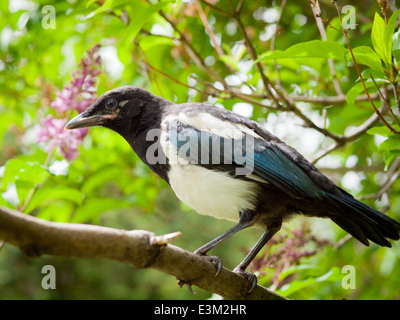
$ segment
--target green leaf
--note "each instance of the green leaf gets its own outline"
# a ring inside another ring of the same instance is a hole
[[[146,52],[151,49],[156,47],[163,46],[173,46],[174,44],[173,39],[168,38],[164,37],[154,36],[150,36],[148,35],[140,40],[140,46],[143,51]]]
[[[231,66],[233,68],[237,71],[239,71],[238,62],[231,56],[227,55],[223,55],[218,58],[227,65]]]
[[[275,291],[285,296],[288,296],[294,293],[317,283],[333,282],[338,281],[343,279],[343,275],[338,267],[332,267],[327,273],[318,277],[309,277],[305,279],[301,280],[296,280],[284,285],[281,289]]]
[[[14,195],[9,199],[14,199],[20,203],[12,203],[13,205],[17,205],[23,203],[28,196],[29,193],[35,186],[40,184],[46,180],[50,174],[45,168],[40,165],[36,163],[26,161],[19,159],[11,159],[6,163],[3,176],[1,180],[2,186],[1,185],[2,194],[3,198],[9,195]],[[15,189],[17,193],[18,201],[15,197]]]
[[[72,218],[72,222],[77,223],[84,223],[90,221],[97,222],[100,214],[110,210],[114,210],[122,208],[127,208],[131,206],[129,202],[118,199],[108,198],[91,198],[83,205],[78,208],[74,214]]]
[[[303,264],[299,265],[296,265],[288,267],[287,269],[280,273],[279,278],[280,282],[281,281],[288,276],[295,273],[299,271],[306,270],[314,270],[312,271],[318,270],[318,266],[314,265],[310,265]]]
[[[396,25],[397,19],[400,13],[400,10],[395,11],[389,20],[387,27],[385,22],[381,16],[376,12],[371,33],[371,38],[373,46],[375,51],[389,68],[392,64],[392,48],[393,42],[392,40]]]
[[[399,16],[400,12],[400,8],[399,10],[395,11],[390,18],[387,27],[388,35],[391,37],[389,38],[393,37],[394,31],[396,28],[397,20]]]
[[[82,193],[86,195],[86,196],[90,194],[93,190],[99,187],[104,185],[107,181],[115,181],[115,177],[120,177],[124,175],[123,169],[122,171],[120,167],[117,166],[115,167],[110,166],[112,167],[102,167],[91,176],[86,179],[81,189]]]
[[[360,93],[364,92],[364,88],[361,82],[357,82],[346,94],[346,99],[348,104],[350,105],[354,105],[356,99]],[[367,89],[375,88],[375,84],[373,83],[372,79],[366,79],[368,80],[364,80],[365,85]],[[380,84],[388,82],[387,80],[377,79],[375,79],[376,84]]]
[[[371,48],[367,46],[360,46],[353,49],[352,50],[355,57],[357,63],[369,66],[369,67],[382,73],[382,75],[384,71],[382,65],[380,57]],[[350,52],[348,52],[347,57],[348,61],[352,61],[352,58]]]
[[[383,153],[385,161],[385,169],[383,170],[387,171],[394,160],[397,159],[400,154],[400,150],[387,150],[389,151],[384,151]]]
[[[391,53],[389,50],[389,45],[386,40],[387,40],[386,31],[386,26],[385,22],[378,13],[375,13],[375,16],[372,28],[371,35],[371,40],[375,51],[384,62],[388,66],[390,66],[391,57]]]
[[[346,100],[349,105],[354,105],[355,101],[360,93],[365,90],[364,89],[361,83],[356,83],[346,94]]]
[[[70,203],[63,201],[59,201],[55,204],[53,204],[45,207],[38,212],[37,217],[43,219],[52,221],[63,222],[69,222],[71,217],[71,213],[73,209],[73,205]]]
[[[333,59],[341,61],[344,61],[345,55],[347,51],[341,44],[331,41],[314,40],[310,41],[296,44],[283,51],[278,50],[274,51],[269,51],[261,55],[257,61],[263,61],[277,59],[309,58],[320,58]]]
[[[399,38],[395,38],[394,40],[393,38],[392,48],[393,52],[398,51],[400,48],[400,40]]]
[[[5,171],[2,180],[3,188],[7,187],[10,182],[18,182],[19,185],[29,188],[41,183],[50,175],[48,171],[40,165],[36,163],[28,162],[23,160],[17,159],[11,159],[6,163],[5,167]]]
[[[389,130],[386,126],[377,126],[372,128],[367,131],[367,134],[374,135],[372,134],[377,134],[382,136],[387,137],[395,135],[394,133]],[[393,125],[393,128],[397,130],[400,130],[399,126],[395,125]]]
[[[399,14],[400,14],[400,9],[396,11],[395,11],[390,18],[387,27],[387,33],[386,37],[390,47],[390,51],[396,59],[397,61],[399,54],[398,39],[393,39],[393,34],[394,36],[395,29]],[[390,62],[392,62],[391,56],[390,58]]]
[[[400,14],[400,9],[393,13],[388,22],[387,29],[387,37],[390,42],[391,47],[392,45],[392,40],[395,29],[399,14]]]
[[[392,51],[394,57],[397,62],[397,65],[400,60],[400,49],[397,49]],[[400,75],[397,75],[397,79],[394,80],[397,80],[399,76]],[[399,44],[400,46],[400,42],[399,40]]]
[[[333,282],[344,279],[343,278],[343,274],[340,268],[338,267],[332,267],[327,273],[321,276],[316,279],[317,282]]]
[[[384,151],[399,150],[400,148],[400,137],[399,135],[395,135],[393,136],[389,136],[388,139],[387,139],[380,144],[378,148],[379,151]]]
[[[363,79],[371,79],[371,74],[375,81],[378,81],[389,82],[389,81],[384,73],[371,68],[364,69],[361,73]]]
[[[153,5],[147,5],[140,1],[130,1],[130,7],[129,11],[130,23],[126,31],[126,37],[127,41],[131,42],[136,36],[141,29],[150,18],[164,6],[172,1],[164,1],[157,3]]]
[[[127,4],[131,2],[130,0],[106,0],[103,5],[87,16],[87,18],[90,18],[104,12],[108,10],[112,10],[123,5]],[[93,1],[89,1],[87,5],[87,7],[93,3]]]
[[[96,1],[98,0],[89,0],[86,5],[86,9],[87,8],[94,3],[98,2]]]
[[[83,199],[82,193],[75,189],[67,187],[61,187],[59,188],[42,188],[37,191],[27,207],[25,212],[29,213],[30,212],[39,206],[49,204],[55,200],[66,200],[81,206]]]
[[[276,289],[276,293],[286,296],[286,297],[294,293],[303,289],[316,283],[316,279],[312,277],[302,280],[298,280],[292,281],[288,284],[283,285],[281,289],[277,290]]]

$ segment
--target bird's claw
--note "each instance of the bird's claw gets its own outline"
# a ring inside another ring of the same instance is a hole
[[[221,259],[217,256],[209,256],[200,252],[196,252],[196,250],[194,253],[203,257],[212,263],[216,266],[217,270],[214,276],[218,276],[222,270],[223,264]]]
[[[237,274],[238,274],[247,280],[248,280],[251,285],[250,289],[246,292],[248,293],[251,293],[255,288],[257,285],[257,278],[254,274],[246,272],[238,266],[232,271]]]
[[[181,289],[185,284],[189,292],[193,294],[197,294],[193,289],[191,284],[190,283],[183,280],[178,279],[178,284]]]
[[[208,255],[204,256],[204,257],[216,266],[217,270],[214,276],[216,276],[215,277],[219,275],[222,269],[223,265],[222,260],[217,256],[206,256]]]
[[[214,276],[216,277],[221,271],[223,266],[222,261],[218,256],[208,256],[204,254],[199,252],[195,252],[195,254],[197,254],[203,257],[207,260],[214,264],[216,266],[217,270]],[[178,284],[181,289],[184,285],[186,285],[188,289],[192,294],[196,294],[196,292],[192,289],[191,284],[192,283],[179,279],[178,280]]]

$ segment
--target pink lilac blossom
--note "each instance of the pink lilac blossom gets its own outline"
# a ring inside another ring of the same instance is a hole
[[[86,59],[82,59],[80,65],[80,69],[72,74],[73,79],[69,86],[64,87],[62,91],[57,91],[57,98],[50,104],[58,113],[64,113],[72,109],[76,109],[80,113],[84,111],[96,100],[97,96],[95,85],[96,77],[100,72],[99,68],[100,64],[100,56],[96,55],[100,45],[96,45],[94,48],[88,51],[88,56]]]
[[[43,126],[37,125],[35,128],[36,132],[36,136],[38,143],[48,143],[44,151],[49,152],[54,148],[59,147],[66,160],[71,161],[75,160],[79,153],[78,147],[82,142],[88,131],[88,129],[84,128],[77,130],[64,130],[64,127],[68,119],[59,119],[55,118],[51,115],[47,115],[42,121]]]
[[[38,124],[35,128],[36,137],[39,144],[47,144],[45,150],[48,152],[58,147],[67,161],[74,161],[79,154],[78,147],[82,142],[89,129],[85,128],[74,130],[64,130],[64,127],[69,118],[71,110],[76,110],[80,113],[86,110],[97,98],[97,90],[95,87],[96,77],[100,72],[100,57],[97,53],[100,46],[97,45],[87,52],[87,58],[81,60],[80,69],[72,74],[73,79],[69,86],[65,86],[62,91],[56,91],[56,98],[51,104],[60,118],[55,118],[51,114],[42,120],[42,126]]]

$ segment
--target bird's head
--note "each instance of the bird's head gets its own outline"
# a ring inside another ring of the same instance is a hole
[[[156,108],[164,104],[167,100],[155,96],[144,89],[132,86],[124,86],[109,91],[104,94],[85,111],[72,119],[65,125],[65,129],[73,129],[96,126],[102,126],[113,130],[121,134],[126,130],[132,127],[132,122],[142,113],[143,109],[148,109],[148,112],[155,111]]]

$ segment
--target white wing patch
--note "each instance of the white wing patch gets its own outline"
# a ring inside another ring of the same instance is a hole
[[[236,222],[238,221],[240,211],[246,209],[250,210],[255,209],[255,199],[259,188],[256,183],[233,178],[226,173],[211,170],[195,165],[187,164],[189,165],[172,165],[169,174],[169,181],[171,186],[178,198],[200,214],[205,215],[212,216],[219,219],[224,219]]]

